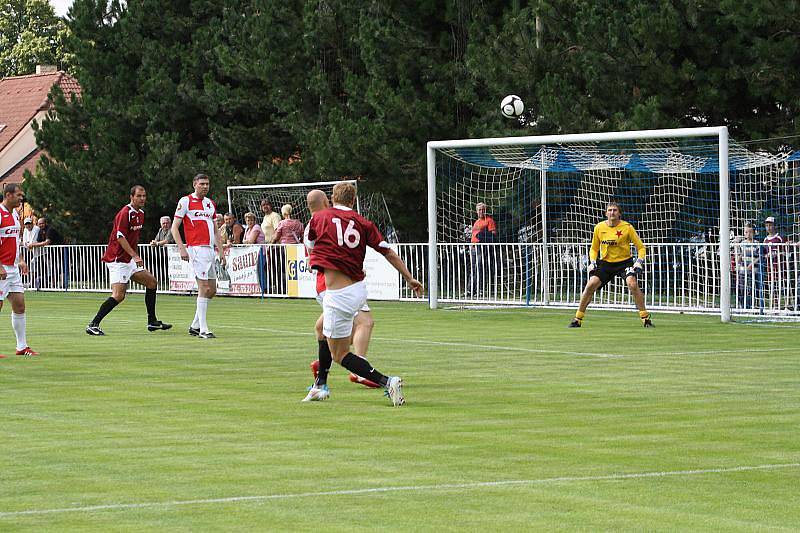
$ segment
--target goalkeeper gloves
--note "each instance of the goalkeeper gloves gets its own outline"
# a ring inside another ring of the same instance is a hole
[[[634,263],[633,267],[634,269],[637,273],[641,273],[643,271],[644,265],[644,261],[641,259],[637,259]]]
[[[588,266],[587,270],[589,274],[590,274],[596,270],[597,269],[597,265],[596,261],[591,261]]]

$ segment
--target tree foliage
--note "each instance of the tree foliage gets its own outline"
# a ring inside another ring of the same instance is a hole
[[[169,213],[197,171],[212,175],[212,197],[222,199],[225,185],[359,177],[365,189],[384,192],[396,222],[408,239],[425,238],[425,142],[434,139],[727,124],[740,140],[798,134],[798,1],[645,2],[634,0],[606,3],[587,0],[490,1],[310,0],[143,0],[136,2],[77,0],[70,13],[71,47],[84,96],[80,102],[68,102],[54,93],[56,120],[45,122],[38,133],[39,142],[51,155],[27,187],[30,199],[81,240],[101,240],[108,229],[96,222],[109,220],[135,181],[148,187],[152,214]],[[520,94],[529,108],[527,128],[502,118],[497,107],[504,94]]]
[[[71,57],[65,46],[69,35],[69,31],[64,21],[58,18],[48,0],[0,0],[0,77],[16,76],[34,73],[37,65],[54,65],[63,70],[70,70]]]

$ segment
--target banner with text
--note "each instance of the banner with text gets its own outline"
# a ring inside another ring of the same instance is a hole
[[[259,264],[263,265],[263,252],[261,246],[238,246],[225,249],[226,265],[224,269],[216,260],[217,280],[217,294],[240,295],[246,295],[261,294],[262,290],[259,281]],[[189,262],[181,260],[176,246],[169,246],[168,251],[168,258],[169,286],[171,291],[190,291],[198,289],[194,273]]]

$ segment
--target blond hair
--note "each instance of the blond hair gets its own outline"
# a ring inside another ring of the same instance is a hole
[[[352,183],[346,182],[340,182],[335,185],[333,189],[332,196],[333,203],[336,204],[352,208],[354,206],[356,197],[356,188]]]
[[[282,215],[286,216],[290,216],[292,212],[292,208],[291,204],[284,204],[281,209],[281,211]]]

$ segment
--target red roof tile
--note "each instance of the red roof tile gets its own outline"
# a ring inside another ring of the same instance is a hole
[[[0,151],[31,121],[38,112],[48,108],[47,96],[53,85],[58,84],[67,95],[74,93],[80,96],[80,87],[77,81],[71,76],[63,72],[3,78],[0,81],[0,125],[6,125],[0,131]]]
[[[36,149],[10,169],[2,176],[0,176],[0,185],[3,185],[7,183],[21,183],[24,181],[24,177],[23,177],[25,170],[29,170],[33,174],[43,151]]]

